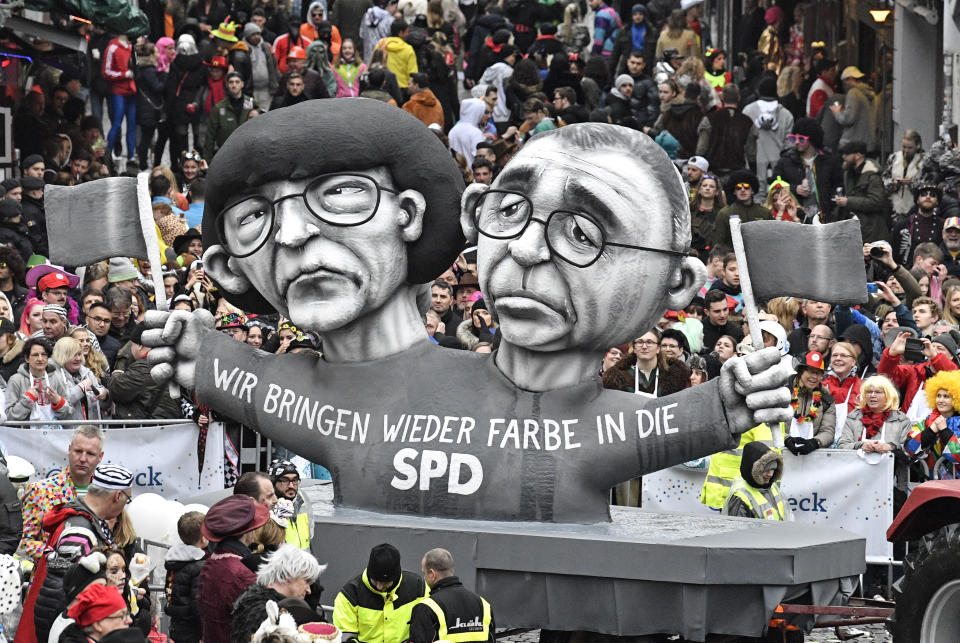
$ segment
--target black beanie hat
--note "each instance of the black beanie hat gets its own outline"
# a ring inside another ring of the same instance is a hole
[[[485,304],[483,298],[478,298],[473,304],[471,311],[471,316],[473,311],[482,310],[489,310]]]
[[[24,170],[38,163],[44,163],[44,160],[42,156],[38,154],[33,154],[24,158],[21,164],[21,168]]]
[[[766,99],[777,100],[777,93],[776,78],[769,76],[765,76],[760,81],[758,85],[758,96],[762,99]]]
[[[401,576],[400,553],[397,548],[392,545],[384,543],[376,546],[371,551],[367,567],[367,575],[368,579],[380,582],[396,582]]]
[[[12,198],[3,198],[0,202],[0,221],[8,221],[13,219],[22,214],[22,208],[20,202]]]

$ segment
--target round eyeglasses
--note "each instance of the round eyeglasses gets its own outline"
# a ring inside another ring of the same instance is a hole
[[[247,196],[227,206],[217,216],[216,225],[221,240],[228,253],[235,258],[243,258],[252,255],[264,245],[274,229],[276,204],[286,199],[301,197],[307,209],[317,219],[332,226],[345,227],[361,225],[372,219],[378,209],[382,192],[398,194],[396,190],[382,186],[370,176],[350,173],[335,173],[320,176],[309,182],[301,193],[291,194],[272,200],[262,195]]]
[[[602,226],[591,216],[584,213],[564,210],[555,210],[549,213],[545,220],[533,217],[534,208],[530,199],[522,193],[507,190],[491,189],[484,193],[478,200],[476,207],[478,232],[486,237],[503,240],[521,237],[532,220],[543,224],[545,240],[552,254],[574,266],[584,268],[593,264],[601,257],[605,247],[609,246],[654,252],[679,257],[688,256],[685,252],[639,246],[607,241]]]

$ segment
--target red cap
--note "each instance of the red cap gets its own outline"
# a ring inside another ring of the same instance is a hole
[[[816,351],[810,351],[805,356],[802,366],[818,370],[825,370],[823,362],[823,357],[821,353]]]
[[[37,290],[39,294],[48,289],[55,288],[66,288],[70,286],[68,280],[62,272],[53,272],[45,275],[37,281]]]
[[[212,68],[218,68],[226,70],[228,67],[225,57],[221,56],[213,56],[210,62],[204,62],[204,64]]]
[[[295,46],[290,48],[289,53],[288,51],[287,59],[292,59],[307,60],[307,56],[305,50],[299,46]]]

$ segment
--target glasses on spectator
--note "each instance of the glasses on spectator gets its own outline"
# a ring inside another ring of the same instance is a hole
[[[94,316],[89,316],[88,314],[87,319],[89,320],[104,324],[111,322],[111,318],[98,317]]]
[[[658,342],[654,340],[638,340],[633,343],[637,346],[657,346]]]
[[[812,334],[808,338],[820,341],[829,341],[833,338],[820,335]]]
[[[132,501],[132,495],[124,491],[119,492],[125,497],[125,504],[130,504]]]
[[[229,254],[237,259],[247,257],[258,251],[266,242],[274,228],[276,204],[286,199],[301,198],[311,214],[322,222],[339,227],[349,227],[362,225],[372,219],[378,209],[383,191],[398,195],[398,191],[383,186],[367,175],[347,173],[336,173],[319,176],[308,184],[301,193],[284,195],[274,201],[262,195],[248,196],[222,210],[217,217],[216,226]]]
[[[104,617],[103,620],[115,620],[113,619],[125,620],[131,617],[130,611],[124,611],[123,613],[119,614],[112,615]]]
[[[282,486],[299,485],[300,479],[297,477],[281,477],[276,480],[276,484]]]
[[[870,390],[865,391],[865,395],[869,397],[870,396],[885,396],[885,391],[881,390],[872,389]]]
[[[735,190],[741,190],[752,189],[752,186],[748,183],[739,183],[735,184]]]
[[[788,144],[794,145],[799,144],[805,144],[809,142],[810,138],[809,136],[798,134],[787,134],[787,140]]]
[[[532,220],[544,225],[544,236],[551,253],[575,267],[585,268],[596,262],[607,246],[619,247],[660,253],[684,258],[687,253],[612,242],[606,240],[602,227],[588,214],[556,209],[549,213],[545,220],[533,217],[534,205],[525,194],[508,190],[488,190],[479,199],[476,208],[477,212],[478,231],[489,238],[505,240],[521,237]]]

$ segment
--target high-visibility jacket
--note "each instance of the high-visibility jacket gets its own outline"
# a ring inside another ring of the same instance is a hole
[[[768,520],[776,520],[783,521],[787,519],[783,497],[776,482],[769,489],[774,501],[772,502],[759,490],[745,482],[742,478],[738,478],[730,489],[730,496],[735,496],[749,506],[757,518]]]
[[[454,643],[482,643],[488,641],[490,637],[491,609],[489,603],[482,597],[478,597],[482,604],[482,617],[479,624],[474,620],[470,620],[461,627],[452,627],[448,629],[446,618],[443,610],[434,599],[428,597],[421,602],[431,609],[438,619],[439,626],[437,636],[439,640]],[[453,629],[458,631],[449,631]]]
[[[782,450],[782,425],[777,428],[781,431],[779,444],[775,444],[773,432],[767,424],[761,424],[740,435],[741,439],[736,449],[728,450],[711,455],[708,473],[701,491],[701,503],[718,510],[722,508],[733,484],[740,476],[740,463],[744,446],[748,443],[754,441],[760,441],[779,452]]]
[[[420,575],[409,571],[403,571],[397,584],[386,592],[379,591],[371,585],[365,569],[362,574],[346,583],[335,599],[333,623],[343,632],[356,632],[356,641],[364,643],[404,643],[409,637],[409,623],[413,607],[429,594],[429,590]]]
[[[285,532],[285,538],[286,542],[304,550],[310,550],[310,519],[308,513],[304,512],[296,515],[294,519],[288,519]]]

